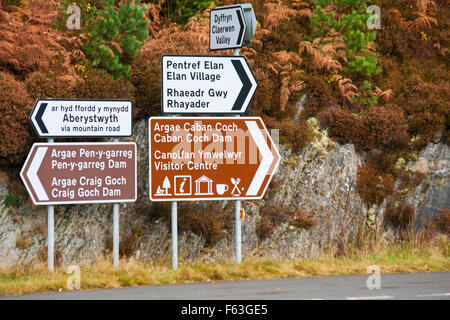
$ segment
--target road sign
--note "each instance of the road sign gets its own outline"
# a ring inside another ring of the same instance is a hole
[[[162,59],[162,112],[169,114],[212,114],[216,113],[223,114],[245,113],[257,88],[257,83],[244,57],[224,56],[186,56],[164,55]]]
[[[30,116],[30,119],[37,133],[41,137],[114,137],[126,137],[132,135],[132,102],[127,100],[68,100],[38,99]]]
[[[241,48],[243,43],[245,33],[247,28],[244,19],[244,13],[240,5],[236,6],[229,6],[216,8],[210,11],[210,50],[217,50]]]
[[[152,117],[149,121],[149,163],[150,177],[149,181],[150,199],[154,201],[216,200],[261,199],[280,161],[280,156],[276,147],[261,119],[257,117],[184,117],[180,118],[172,117]]]
[[[244,20],[246,24],[247,28],[244,37],[243,46],[251,46],[253,41],[254,35],[255,35],[258,24],[253,8],[251,3],[247,3],[243,4],[240,4],[241,7],[244,13]]]
[[[128,202],[134,202],[136,198],[137,183],[136,174],[136,143],[35,143],[32,148],[27,158],[20,174],[23,181],[35,205],[46,205],[88,203]]]

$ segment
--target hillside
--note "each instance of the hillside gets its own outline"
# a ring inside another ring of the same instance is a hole
[[[244,253],[267,256],[300,257],[316,256],[326,248],[332,247],[344,254],[350,244],[374,241],[380,237],[404,240],[431,225],[444,233],[450,233],[449,173],[450,61],[450,3],[446,0],[357,0],[344,2],[328,0],[280,1],[252,0],[252,4],[259,23],[252,46],[242,48],[240,52],[247,60],[259,85],[247,115],[261,116],[269,129],[279,129],[282,164],[263,201],[248,201],[243,205],[248,214],[243,227]],[[146,119],[161,113],[161,55],[168,54],[232,55],[231,51],[209,52],[209,10],[216,5],[210,1],[142,1],[146,10],[134,10],[133,22],[122,22],[122,30],[105,23],[108,0],[76,1],[81,9],[82,22],[80,30],[68,30],[66,9],[73,1],[37,0],[0,0],[0,187],[0,265],[29,264],[38,259],[45,259],[45,208],[33,206],[18,174],[33,142],[39,141],[29,121],[29,115],[37,98],[131,99],[135,105],[133,141],[137,141],[139,154],[138,175],[140,179],[138,201],[121,209],[122,255],[148,260],[164,257],[169,249],[169,205],[149,202],[148,197],[148,160]],[[111,205],[59,206],[56,211],[57,249],[59,262],[92,261],[111,249]],[[233,202],[180,204],[180,256],[191,260],[203,254],[230,257],[233,252]],[[376,3],[381,9],[381,29],[367,30],[365,7]],[[238,1],[218,1],[218,5],[231,5]]]

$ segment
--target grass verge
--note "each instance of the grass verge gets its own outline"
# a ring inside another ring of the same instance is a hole
[[[255,257],[246,258],[241,265],[236,265],[229,261],[216,261],[180,262],[177,270],[171,270],[170,262],[161,262],[145,263],[131,259],[120,261],[120,267],[116,268],[112,267],[110,260],[105,258],[90,266],[81,266],[81,289],[98,289],[167,284],[237,280],[262,279],[341,275],[365,274],[368,265],[378,265],[383,273],[400,273],[450,271],[450,241],[444,241],[434,245],[422,245],[418,247],[408,244],[397,244],[362,250],[354,250],[344,257],[338,257],[332,253],[327,253],[316,259],[290,260],[271,260]],[[55,272],[51,274],[44,265],[27,268],[18,267],[7,269],[0,269],[0,295],[13,295],[31,293],[55,291],[68,291],[67,282],[69,276],[64,268],[57,268]]]

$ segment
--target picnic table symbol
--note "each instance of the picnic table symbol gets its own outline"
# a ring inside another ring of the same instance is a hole
[[[169,196],[171,195],[168,190],[172,187],[171,186],[169,178],[166,176],[163,182],[162,186],[158,186],[156,193],[156,196]]]

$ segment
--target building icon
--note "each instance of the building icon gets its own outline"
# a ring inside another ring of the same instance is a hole
[[[213,180],[204,175],[203,176],[196,180],[195,179],[196,193],[194,194],[199,195],[213,195],[212,188],[212,186]]]

